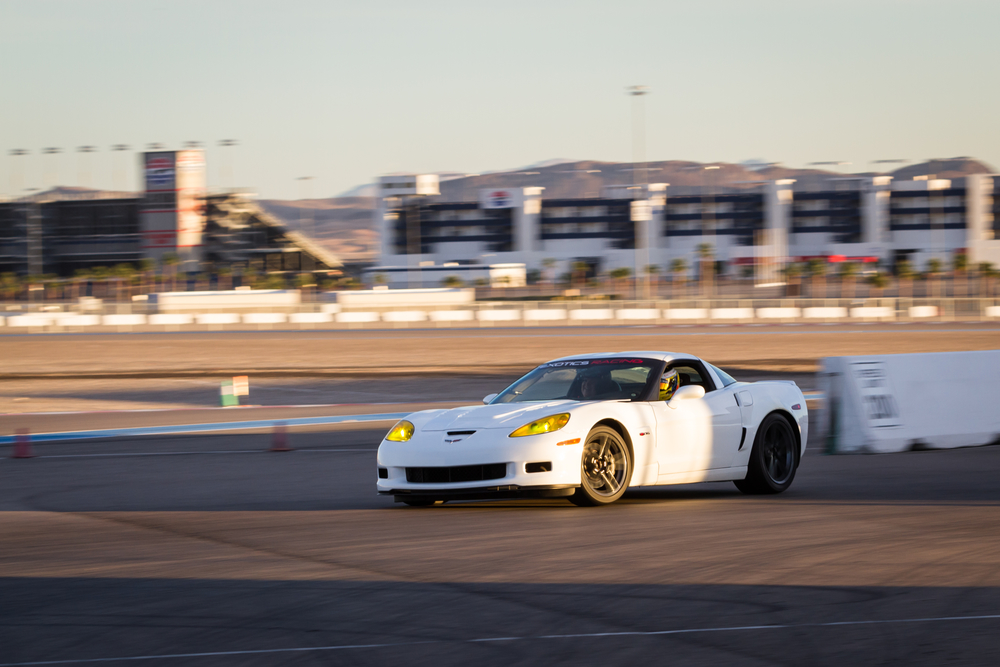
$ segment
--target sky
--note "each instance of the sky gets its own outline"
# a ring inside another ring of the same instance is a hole
[[[173,149],[195,140],[207,146],[209,187],[250,187],[266,198],[326,197],[392,172],[479,172],[515,168],[555,158],[631,161],[636,135],[645,159],[737,162],[756,158],[796,167],[819,161],[847,161],[846,171],[869,171],[874,160],[973,156],[1000,168],[1000,133],[997,128],[1000,3],[995,0],[604,0],[362,2],[306,1],[0,0],[0,196],[53,185],[138,188],[137,152],[155,141]],[[641,134],[636,131],[628,85],[647,85]],[[128,144],[133,152],[110,152],[113,144]],[[62,148],[63,154],[42,155],[46,147]],[[236,139],[239,146],[220,148],[223,139]],[[87,144],[98,152],[78,153]]]

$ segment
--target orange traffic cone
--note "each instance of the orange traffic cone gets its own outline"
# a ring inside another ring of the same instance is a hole
[[[30,434],[28,429],[23,428],[16,431],[14,448],[12,458],[32,458],[36,455],[32,454],[30,443]]]
[[[270,451],[275,452],[279,452],[292,451],[292,449],[288,444],[287,425],[283,422],[275,422],[274,427]]]

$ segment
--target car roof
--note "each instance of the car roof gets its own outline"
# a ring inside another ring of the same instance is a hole
[[[694,355],[683,353],[660,351],[622,351],[618,352],[591,353],[567,356],[552,360],[550,363],[556,361],[561,361],[605,358],[628,357],[635,357],[668,361],[676,359],[698,359]]]

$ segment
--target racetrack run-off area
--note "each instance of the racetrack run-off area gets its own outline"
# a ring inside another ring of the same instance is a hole
[[[776,497],[742,496],[731,483],[636,489],[610,507],[583,509],[562,500],[451,503],[435,508],[409,508],[375,495],[375,450],[388,425],[345,424],[292,427],[287,438],[294,451],[274,453],[269,429],[34,443],[35,459],[0,458],[0,664],[270,665],[613,664],[638,663],[697,665],[1000,664],[1000,617],[1000,446],[859,456],[824,456],[819,442],[809,448],[790,491]],[[794,374],[805,383],[817,358],[830,354],[992,349],[1000,342],[1000,329],[989,326],[883,327],[644,329],[504,330],[0,337],[7,366],[11,405],[99,400],[104,408],[170,404],[185,411],[0,416],[5,433],[22,422],[34,432],[164,424],[249,420],[352,413],[350,406],[286,407],[291,396],[318,398],[294,403],[409,401],[473,401],[525,365],[576,352],[654,348],[696,352],[713,361],[741,361],[746,373]],[[253,399],[266,407],[226,411],[189,409],[213,400],[211,368],[234,372],[251,366],[275,370]],[[181,373],[202,366],[205,386],[176,384],[158,394],[153,376],[115,379],[110,371]],[[449,358],[462,377],[449,383]]]

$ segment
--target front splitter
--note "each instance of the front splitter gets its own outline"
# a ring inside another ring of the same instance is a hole
[[[399,489],[384,491],[378,491],[379,495],[393,495],[395,502],[413,501],[464,500],[518,498],[544,498],[565,497],[572,496],[577,486],[569,485],[521,486],[515,485],[499,485],[495,486],[455,489]]]

